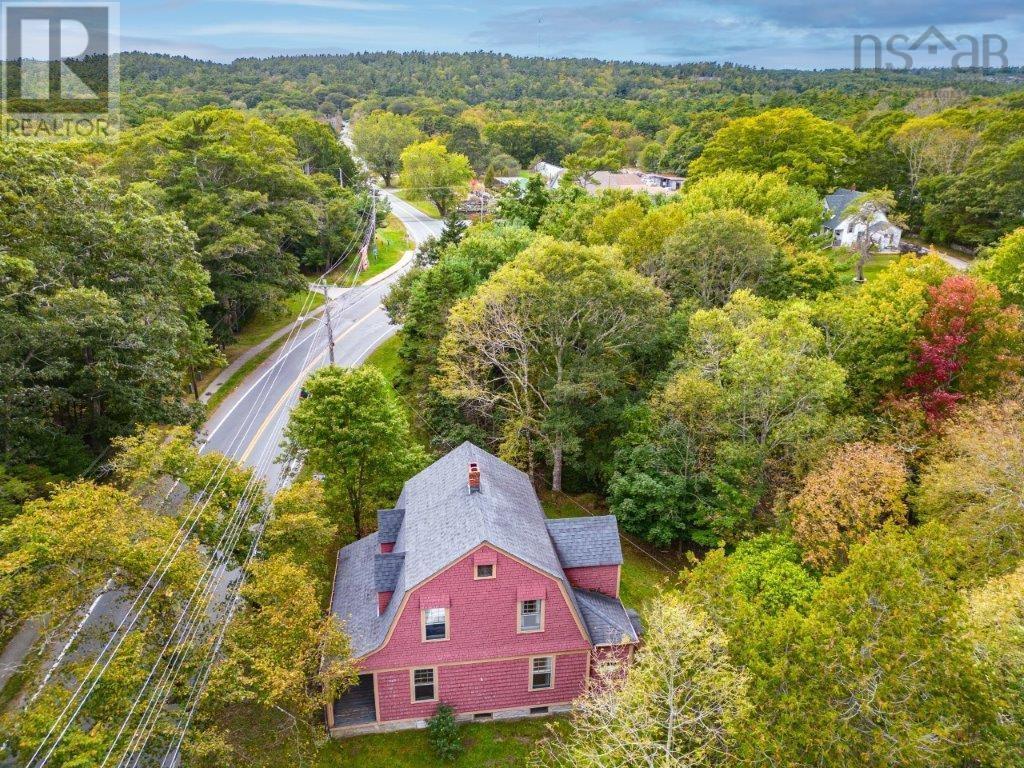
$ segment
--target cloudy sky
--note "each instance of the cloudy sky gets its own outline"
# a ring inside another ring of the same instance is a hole
[[[980,49],[987,34],[989,49],[997,54],[1004,46],[1009,64],[1024,65],[1024,0],[728,0],[722,2],[679,0],[452,0],[443,3],[418,0],[121,0],[121,48],[184,54],[223,61],[243,56],[317,52],[335,53],[367,50],[500,51],[523,55],[582,56],[667,63],[713,60],[768,67],[826,68],[852,66],[855,35],[874,35],[884,42],[895,35],[894,48],[905,49],[933,25],[946,37],[942,41],[933,35],[914,51],[916,66],[949,66],[954,53],[969,51],[971,35]],[[949,51],[944,40],[958,49]]]

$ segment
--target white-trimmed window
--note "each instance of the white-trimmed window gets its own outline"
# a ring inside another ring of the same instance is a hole
[[[554,657],[546,656],[548,657],[535,657],[531,659],[531,665],[530,688],[531,691],[551,689],[554,683]]]
[[[544,623],[544,601],[540,599],[532,599],[530,600],[524,600],[519,603],[519,632],[523,633],[543,631]]]
[[[475,565],[475,580],[490,579],[495,578],[495,564],[491,563],[479,563]]]
[[[438,608],[430,608],[424,609],[422,613],[423,619],[423,641],[439,641],[448,639],[448,609],[443,607]]]
[[[437,700],[436,689],[436,670],[432,668],[414,669],[411,674],[412,702],[428,702]]]

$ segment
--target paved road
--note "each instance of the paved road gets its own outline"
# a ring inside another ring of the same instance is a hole
[[[290,411],[297,401],[302,382],[314,370],[329,363],[325,323],[320,320],[298,332],[239,386],[211,416],[200,437],[205,440],[200,450],[221,452],[255,469],[265,481],[268,493],[273,494],[285,481],[283,466],[275,462]],[[331,310],[335,340],[335,360],[338,365],[357,366],[382,342],[398,330],[391,325],[381,303],[395,280],[411,266],[413,254],[411,250],[387,277],[372,285],[331,291]],[[131,596],[109,584],[85,613],[78,628],[84,638],[73,651],[71,658],[86,658],[98,652],[104,637],[124,616]],[[386,190],[394,214],[403,223],[417,246],[430,236],[440,234],[443,223],[427,216]],[[0,652],[0,685],[24,663],[39,637],[36,625],[28,625]],[[51,648],[50,673],[65,653]],[[230,580],[218,577],[214,594],[222,594]]]
[[[328,363],[326,325],[318,321],[299,333],[261,366],[222,403],[206,425],[203,451],[217,451],[258,469],[266,481],[268,492],[273,493],[282,483],[282,467],[272,461],[278,453],[288,415],[298,398],[302,383],[311,372]],[[392,284],[406,270],[400,269],[375,285],[344,290],[330,303],[335,342],[335,360],[338,365],[356,365],[362,362],[378,345],[396,332],[380,304]],[[427,216],[390,192],[386,192],[394,214],[403,222],[417,246],[430,236],[440,234],[442,222]],[[406,268],[411,264],[411,252],[405,256]]]

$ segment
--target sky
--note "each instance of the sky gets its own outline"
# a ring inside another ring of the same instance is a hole
[[[853,66],[855,36],[872,35],[897,50],[906,50],[933,25],[945,38],[932,35],[909,54],[915,66],[951,66],[953,55],[976,48],[981,65],[987,40],[991,66],[1001,65],[1000,51],[1011,65],[1024,65],[1024,0],[728,0],[724,2],[694,2],[687,0],[450,0],[441,3],[417,0],[122,0],[120,7],[121,49],[181,54],[224,62],[243,56],[391,50],[463,51],[482,50],[551,57],[574,56],[664,63],[715,61],[773,68],[844,68]],[[904,59],[883,52],[883,61],[902,68]],[[866,65],[874,61],[870,41],[861,47]]]

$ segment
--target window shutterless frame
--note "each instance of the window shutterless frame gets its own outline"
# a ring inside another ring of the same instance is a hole
[[[526,600],[518,602],[517,633],[530,633],[543,631],[545,622],[544,600],[540,599]]]
[[[448,640],[450,636],[449,608],[426,608],[421,611],[421,641],[426,642],[435,642]]]
[[[490,563],[476,564],[474,568],[474,580],[481,580],[492,579],[496,577],[496,564]]]
[[[410,670],[410,703],[420,703],[437,701],[437,668],[420,668]]]
[[[553,656],[544,656],[540,657],[530,657],[530,664],[529,690],[534,691],[549,690],[554,688],[555,672],[555,661]]]

